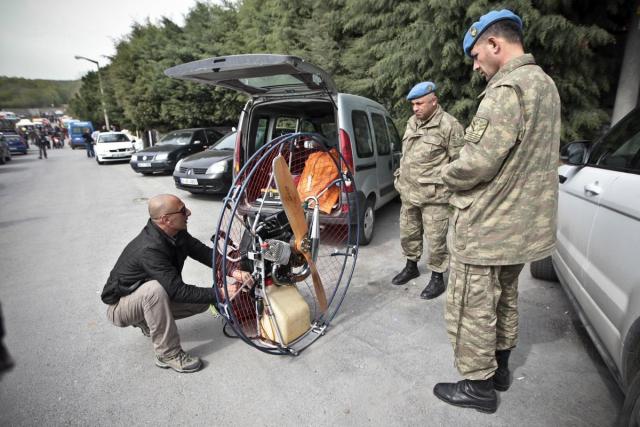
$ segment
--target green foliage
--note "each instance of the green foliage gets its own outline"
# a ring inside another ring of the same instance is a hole
[[[613,101],[623,47],[625,28],[631,15],[632,2],[625,0],[600,1],[596,0],[506,0],[498,2],[486,0],[278,0],[237,0],[218,4],[199,2],[189,12],[182,27],[165,18],[156,25],[149,22],[135,24],[128,35],[116,43],[116,53],[103,73],[108,108],[121,123],[140,129],[156,128],[162,130],[184,127],[236,122],[246,97],[235,92],[171,79],[163,74],[164,70],[177,64],[215,56],[262,52],[298,55],[331,73],[340,90],[373,98],[389,108],[401,129],[411,113],[404,96],[417,81],[431,80],[437,83],[441,104],[464,123],[469,123],[477,107],[478,97],[487,83],[472,69],[471,61],[462,53],[461,40],[469,25],[491,9],[509,8],[519,14],[524,20],[526,50],[534,54],[538,62],[556,81],[563,103],[563,140],[592,137],[608,119],[608,111]],[[89,73],[82,81],[83,88],[72,102],[73,109],[101,121],[95,78]]]
[[[80,81],[35,80],[0,76],[0,108],[48,108],[52,106],[58,107],[69,103],[69,101],[79,89],[81,84]]]

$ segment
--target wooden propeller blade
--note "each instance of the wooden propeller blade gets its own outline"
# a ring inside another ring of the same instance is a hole
[[[285,212],[290,224],[295,237],[296,245],[296,249],[302,252],[301,247],[302,240],[308,235],[308,227],[303,209],[302,204],[287,163],[282,155],[278,155],[273,161],[273,169],[275,180],[283,206]]]
[[[272,165],[275,181],[283,206],[286,215],[288,219],[295,237],[296,249],[303,254],[311,270],[312,277],[314,288],[321,312],[324,313],[328,307],[324,288],[316,266],[309,252],[302,250],[302,241],[307,237],[308,231],[308,227],[301,201],[288,166],[285,159],[282,155],[278,155],[273,161]]]

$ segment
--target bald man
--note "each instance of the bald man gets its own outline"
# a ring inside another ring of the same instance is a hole
[[[154,347],[157,367],[170,368],[180,373],[196,372],[201,366],[201,360],[185,352],[181,346],[175,320],[204,312],[216,299],[214,289],[194,286],[183,282],[181,272],[186,258],[190,257],[211,268],[212,264],[212,249],[187,233],[187,223],[191,212],[178,197],[168,194],[161,194],[151,198],[148,204],[149,220],[138,236],[127,245],[117,261],[104,287],[101,297],[103,302],[108,305],[107,318],[118,327],[134,326],[140,328],[145,336],[150,336]],[[250,273],[235,270],[232,275],[238,280],[246,283],[252,280]]]

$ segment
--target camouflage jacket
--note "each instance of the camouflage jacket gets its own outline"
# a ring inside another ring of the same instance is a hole
[[[549,255],[555,246],[560,132],[560,98],[553,80],[536,64],[532,55],[526,54],[507,62],[489,81],[476,114],[465,133],[465,144],[456,160],[443,168],[442,179],[454,193],[449,202],[456,208],[450,224],[454,231],[448,235],[448,249],[464,263],[480,265],[505,265],[529,262]]]
[[[451,194],[441,179],[441,168],[456,157],[464,143],[463,136],[464,132],[463,128],[455,118],[446,112],[438,105],[436,110],[427,121],[419,121],[414,115],[409,119],[402,143],[402,157],[400,161],[400,166],[395,172],[395,186],[399,193],[403,202],[419,206],[428,203],[447,203]]]

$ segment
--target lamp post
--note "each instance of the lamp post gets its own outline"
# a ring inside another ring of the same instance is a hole
[[[98,61],[87,58],[79,55],[75,55],[74,58],[78,60],[82,59],[94,63],[97,67],[97,72],[100,92],[101,94],[101,103],[104,115],[105,122],[107,130],[110,130],[110,126],[106,108],[104,98],[104,93],[100,73],[100,69]]]

